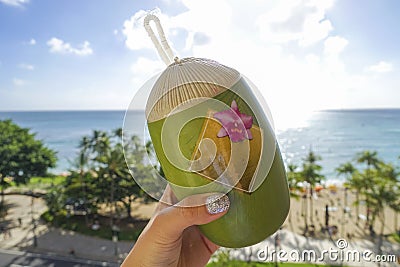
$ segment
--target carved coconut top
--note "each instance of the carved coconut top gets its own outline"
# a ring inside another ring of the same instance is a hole
[[[193,100],[204,97],[211,98],[232,87],[240,78],[240,73],[234,69],[228,67],[212,60],[200,58],[188,58],[178,59],[176,58],[174,63],[170,64],[162,73],[154,85],[148,99],[145,112],[148,121],[153,122],[164,118],[179,105],[187,101]]]

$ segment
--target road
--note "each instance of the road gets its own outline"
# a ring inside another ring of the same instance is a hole
[[[37,248],[33,251],[43,253],[48,252],[60,255],[67,255],[69,251],[74,250],[78,258],[90,259],[100,261],[108,261],[112,262],[118,259],[124,259],[133,246],[134,241],[120,241],[117,243],[118,255],[115,255],[115,250],[116,244],[112,240],[102,239],[95,237],[83,235],[75,232],[51,227],[39,220],[40,216],[46,209],[46,203],[41,199],[33,199],[29,196],[15,195],[7,195],[5,200],[9,208],[6,218],[0,222],[0,225],[4,225],[9,231],[9,235],[5,236],[0,233],[0,249],[24,251],[32,251],[33,245],[33,217],[37,224],[35,232],[37,239]],[[21,223],[18,222],[21,218]]]
[[[7,250],[0,249],[0,266],[3,267],[67,267],[91,267],[95,266],[108,267],[115,267],[119,266],[118,264],[98,261],[86,260],[75,258],[70,258],[47,254],[42,254],[25,252],[21,251]]]

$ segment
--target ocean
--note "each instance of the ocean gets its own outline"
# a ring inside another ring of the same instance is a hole
[[[365,150],[376,150],[380,158],[388,162],[400,165],[400,109],[377,109],[375,110],[334,110],[313,112],[300,126],[291,127],[287,125],[283,128],[277,129],[276,134],[285,161],[301,166],[302,160],[310,149],[322,157],[320,163],[323,168],[322,172],[328,180],[333,181],[341,180],[334,171],[343,162],[354,160],[356,153]],[[0,112],[0,119],[11,119],[22,127],[27,127],[49,147],[57,152],[58,162],[56,168],[50,170],[55,173],[62,173],[72,168],[72,163],[78,152],[78,145],[81,138],[86,135],[90,135],[93,130],[110,130],[122,127],[125,111],[46,111],[36,112]],[[138,111],[137,115],[138,127],[133,129],[133,132],[139,135],[143,135],[143,115]]]

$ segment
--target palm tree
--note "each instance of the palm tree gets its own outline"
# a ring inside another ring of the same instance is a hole
[[[366,203],[366,207],[367,223],[370,228],[370,200],[368,196],[370,196],[369,195],[365,193],[371,189],[368,189],[372,186],[372,182],[371,167],[374,167],[374,169],[378,169],[381,161],[378,159],[377,152],[373,151],[366,150],[357,154],[356,159],[358,163],[366,163],[367,166],[365,172],[364,179],[364,189],[366,198],[365,199]]]
[[[389,207],[393,210],[394,214],[394,229],[395,233],[399,233],[398,222],[398,214],[400,211],[400,190],[398,186],[395,186],[394,190],[395,190],[397,197],[397,201],[393,202]]]
[[[367,168],[370,169],[371,167],[372,166],[376,168],[378,168],[379,163],[381,162],[377,156],[377,151],[373,151],[365,150],[365,151],[358,153],[356,157],[358,163],[365,163],[367,164]]]
[[[356,207],[356,222],[358,225],[359,219],[360,210],[359,212],[360,199],[360,195],[364,188],[364,180],[361,174],[356,170],[350,177],[349,175],[347,182],[346,181],[347,186],[348,186],[356,191],[356,200],[354,204]]]
[[[389,179],[391,178],[385,176],[385,173],[380,170],[375,170],[373,173],[373,185],[370,190],[366,192],[366,193],[371,201],[370,203],[373,209],[373,218],[378,215],[381,221],[381,225],[379,243],[378,247],[379,249],[379,253],[381,253],[381,248],[383,240],[385,223],[385,214],[384,210],[385,206],[391,207],[398,203],[398,192],[396,192],[395,188],[398,181]]]
[[[88,163],[89,159],[89,150],[91,145],[91,141],[88,136],[84,136],[80,141],[78,147],[80,149],[79,156],[79,163],[80,167],[83,167]]]
[[[115,213],[119,211],[117,208],[120,203],[126,212],[128,218],[131,217],[131,205],[133,201],[137,199],[144,202],[151,200],[139,186],[132,177],[130,171],[134,170],[135,176],[140,176],[142,180],[147,179],[151,182],[155,182],[151,179],[152,166],[145,162],[146,149],[137,136],[131,136],[122,144],[121,139],[122,129],[117,129],[111,132],[95,131],[89,136],[82,138],[79,145],[79,153],[70,176],[68,176],[62,193],[65,199],[84,200],[85,210],[96,212],[100,205],[104,204],[108,206],[111,212],[110,221],[111,227],[114,223]],[[146,146],[151,148],[151,143]],[[130,164],[128,169],[127,162]],[[125,157],[123,151],[125,151]]]
[[[356,170],[354,166],[353,166],[351,162],[347,162],[343,164],[342,164],[337,168],[336,169],[336,173],[337,171],[338,175],[344,175],[347,181],[348,180],[354,175],[354,174]],[[344,204],[342,216],[342,231],[344,235],[345,233],[345,217],[347,205],[347,193],[348,187],[345,182],[344,184],[345,196],[344,200]]]
[[[347,181],[353,175],[356,170],[356,169],[351,162],[347,162],[343,164],[341,164],[337,169],[336,167],[336,172],[340,175],[344,175]]]
[[[393,183],[392,186],[393,193],[397,195],[396,199],[398,201],[394,201],[388,204],[391,209],[393,210],[394,214],[394,228],[396,232],[397,230],[397,218],[398,214],[397,214],[400,210],[400,200],[399,182],[398,177],[399,179],[400,173],[393,164],[389,163],[381,163],[379,167],[379,172],[380,176],[387,180],[388,183]]]
[[[400,173],[393,164],[389,163],[383,163],[379,164],[379,169],[381,173],[385,177],[389,180],[393,181],[397,181],[400,174]]]
[[[300,197],[298,191],[300,188],[298,184],[299,182],[299,174],[297,170],[298,168],[298,166],[294,164],[288,164],[287,167],[287,172],[288,184],[290,191],[290,196],[296,199],[297,201]],[[291,217],[292,213],[290,211],[289,213],[289,222],[291,222]],[[303,206],[302,209],[303,211]]]
[[[107,132],[103,131],[95,130],[92,135],[90,139],[89,144],[90,150],[92,157],[91,159],[93,163],[92,170],[96,172],[96,175],[99,179],[99,188],[101,188],[105,191],[109,191],[109,198],[104,195],[104,199],[108,204],[110,208],[112,215],[110,219],[110,224],[112,228],[114,219],[114,215],[113,210],[115,210],[115,203],[114,199],[115,189],[115,176],[112,162],[109,161],[113,159],[111,154],[112,150],[111,138]]]
[[[290,191],[291,196],[297,198],[299,197],[297,190],[301,189],[300,188],[298,185],[299,181],[299,174],[297,170],[298,168],[298,166],[294,164],[288,164],[287,167],[287,173],[288,183]]]
[[[86,225],[89,225],[88,215],[87,198],[86,186],[85,177],[86,168],[89,161],[89,157],[90,141],[88,137],[84,136],[81,140],[79,144],[78,148],[80,148],[79,157],[78,168],[79,166],[79,174],[82,191],[84,198],[85,198],[83,203],[85,212],[85,221]]]
[[[153,156],[154,152],[155,152],[154,150],[153,143],[151,141],[147,141],[145,144],[145,148],[147,153],[149,156],[149,157]]]
[[[95,156],[94,160],[98,161],[98,162],[102,163],[105,161],[105,157],[107,156],[110,151],[110,136],[108,136],[108,133],[103,131],[95,130],[93,133],[92,137],[90,139],[90,147],[92,151]]]
[[[310,207],[310,222],[313,223],[313,189],[317,183],[320,183],[324,178],[324,177],[320,172],[323,168],[316,162],[321,160],[322,158],[318,155],[317,155],[310,149],[309,153],[307,155],[303,160],[303,169],[301,173],[301,175],[302,179],[310,185],[309,193]],[[306,224],[305,226],[307,231],[307,223],[305,223]]]

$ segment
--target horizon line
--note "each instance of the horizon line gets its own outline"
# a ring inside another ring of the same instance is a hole
[[[22,109],[20,110],[0,110],[0,113],[19,112],[118,112],[122,111],[126,112],[128,110],[124,109],[41,109],[24,110]],[[361,111],[382,110],[400,110],[400,107],[367,107],[363,108],[336,108],[322,109],[310,111],[313,112],[336,111]],[[131,111],[139,112],[143,112],[146,110],[142,109],[136,109]]]

